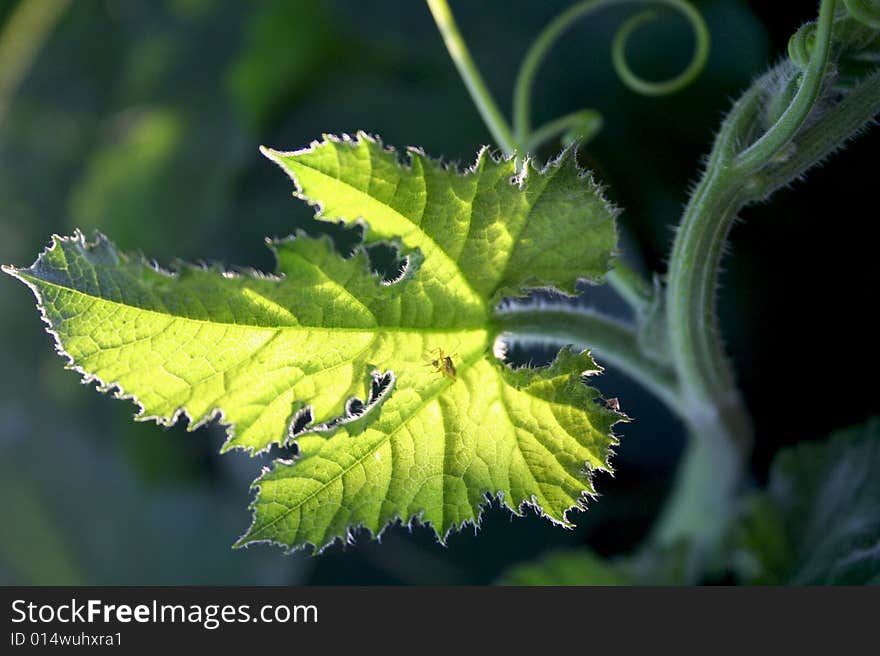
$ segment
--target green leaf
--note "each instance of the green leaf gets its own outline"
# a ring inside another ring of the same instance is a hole
[[[287,0],[270,0],[259,5],[248,12],[242,48],[227,74],[227,86],[238,109],[253,127],[263,128],[286,107],[297,106],[291,103],[322,82],[321,76],[338,57],[343,47],[354,47],[351,36],[340,32],[345,26],[341,17],[333,15],[327,3],[292,3]],[[337,38],[328,39],[327,34],[332,31]]]
[[[418,149],[409,148],[410,167],[401,166],[396,154],[362,132],[354,140],[329,136],[301,151],[285,152],[261,149],[295,181],[298,197],[320,208],[316,219],[352,221],[363,219],[369,226],[367,242],[401,239],[407,248],[419,250],[424,259],[418,278],[428,294],[448,297],[469,306],[487,306],[506,294],[522,294],[524,288],[549,286],[573,294],[578,279],[598,280],[609,270],[616,245],[614,214],[592,179],[577,167],[575,151],[570,148],[541,172],[528,162],[524,174],[517,176],[513,159],[496,161],[485,148],[479,152],[476,163],[465,175],[431,160]]]
[[[746,514],[739,527],[736,565],[745,581],[761,584],[880,584],[880,422],[880,418],[874,418],[864,425],[836,432],[826,443],[807,443],[783,451],[774,461],[767,490],[749,500]]]
[[[586,549],[555,551],[545,554],[533,561],[517,564],[505,572],[499,580],[499,585],[512,586],[609,586],[628,585],[633,582],[618,567]]]
[[[569,527],[568,512],[594,493],[590,472],[608,469],[613,424],[622,418],[599,403],[599,392],[583,384],[582,377],[600,370],[588,354],[563,350],[548,368],[513,370],[493,355],[497,334],[492,311],[499,296],[539,284],[572,290],[578,277],[598,278],[607,270],[615,243],[614,214],[569,151],[543,170],[528,167],[517,177],[511,160],[496,161],[484,150],[466,174],[441,166],[413,150],[409,168],[371,138],[360,134],[357,140],[328,138],[297,154],[265,151],[295,179],[299,196],[321,207],[320,218],[365,222],[367,245],[393,239],[405,251],[402,275],[390,285],[371,272],[364,244],[347,260],[335,253],[329,241],[300,235],[270,242],[278,263],[277,276],[176,264],[174,272],[161,271],[139,257],[121,254],[103,236],[88,244],[82,235],[57,238],[29,269],[6,269],[32,288],[60,351],[84,377],[140,405],[139,418],[170,424],[186,413],[190,430],[218,416],[229,429],[224,449],[241,448],[258,453],[275,444],[297,444],[296,460],[279,460],[258,479],[253,525],[238,544],[269,540],[290,547],[323,546],[361,526],[375,533],[394,520],[430,522],[442,540],[451,529],[477,521],[488,496],[499,496],[516,514],[529,504],[553,521]]]

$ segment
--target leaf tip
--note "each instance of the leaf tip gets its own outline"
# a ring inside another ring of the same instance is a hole
[[[16,267],[11,265],[3,264],[5,265],[0,265],[0,271],[14,277],[18,278],[20,270]]]
[[[281,158],[285,153],[281,151],[268,147],[264,145],[259,145],[259,151],[263,156],[279,165],[281,164]]]

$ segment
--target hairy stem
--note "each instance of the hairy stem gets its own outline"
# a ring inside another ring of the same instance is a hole
[[[636,312],[640,312],[646,309],[652,299],[653,293],[652,285],[639,274],[623,261],[618,259],[615,263],[614,267],[606,276],[607,281],[624,301]]]
[[[880,112],[880,72],[869,73],[832,107],[822,107],[814,122],[808,123],[826,83],[836,0],[822,0],[813,43],[795,92],[768,99],[773,71],[749,88],[723,122],[704,173],[685,210],[673,245],[666,288],[666,316],[672,363],[669,368],[643,355],[634,327],[597,314],[551,304],[500,310],[498,323],[516,339],[587,344],[665,402],[685,423],[691,438],[674,489],[648,544],[664,549],[684,543],[691,546],[683,580],[696,581],[728,526],[752,438],[751,420],[744,407],[722,344],[716,313],[718,279],[726,238],[741,209],[795,180],[855,135]],[[538,67],[557,38],[577,19],[601,7],[633,0],[583,0],[562,13],[544,29],[528,52],[518,76],[514,102],[515,139],[498,140],[507,153],[515,143],[531,149],[577,123],[578,112],[553,121],[532,134],[529,120],[531,87]],[[608,277],[609,283],[637,312],[648,307],[653,289],[620,262]],[[667,83],[673,91],[682,80],[690,81],[704,64],[708,39],[702,19],[686,1],[655,0],[685,13],[698,39],[694,58],[686,71]],[[626,66],[624,53],[627,37],[649,18],[644,13],[630,19],[616,35],[613,53],[615,66],[625,83],[643,93],[651,93],[652,87],[639,89],[639,80]],[[766,132],[757,135],[767,101],[786,107]],[[851,11],[859,2],[844,0]]]
[[[759,139],[743,152],[738,155],[734,164],[738,169],[748,172],[760,167],[774,156],[791,140],[801,127],[811,111],[820,92],[831,48],[831,35],[833,24],[835,5],[835,0],[822,0],[816,33],[808,65],[797,93],[787,109],[773,126]]]
[[[497,318],[502,329],[512,335],[512,341],[572,344],[590,348],[604,361],[613,365],[638,382],[665,403],[673,412],[677,412],[683,407],[680,401],[675,376],[673,371],[646,357],[639,348],[635,331],[631,326],[596,313],[556,304],[549,304],[544,306],[515,306],[498,312]]]
[[[739,211],[753,199],[760,184],[755,177],[799,131],[809,115],[821,89],[829,50],[835,0],[822,0],[816,42],[811,53],[808,69],[794,98],[780,119],[761,137],[742,153],[735,152],[743,135],[749,134],[757,122],[763,91],[755,84],[732,109],[719,135],[704,176],[690,199],[678,230],[670,260],[667,293],[668,326],[673,362],[681,385],[690,431],[691,445],[676,488],[655,532],[655,540],[666,546],[685,539],[694,547],[694,558],[699,561],[721,540],[751,441],[751,423],[740,396],[722,344],[716,316],[716,292],[724,242]]]
[[[848,140],[855,136],[880,115],[880,70],[864,79],[835,107],[814,124],[804,128],[797,138],[797,146],[789,156],[760,175],[754,193],[755,200],[769,196],[773,192],[790,184],[837,150]]]

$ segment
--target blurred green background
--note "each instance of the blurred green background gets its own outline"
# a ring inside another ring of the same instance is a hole
[[[312,210],[291,197],[291,184],[256,148],[261,144],[292,150],[323,134],[367,130],[399,148],[419,144],[431,155],[467,165],[489,137],[451,64],[425,5],[413,0],[224,0],[24,0],[57,7],[57,22],[40,32],[39,20],[9,36],[20,2],[0,0],[0,33],[19,44],[0,63],[0,262],[27,266],[55,233],[99,229],[125,250],[139,250],[163,264],[179,257],[271,270],[273,263],[262,239],[312,227]],[[63,367],[39,321],[31,294],[10,278],[0,279],[0,584],[99,584],[490,583],[511,565],[561,547],[587,544],[603,556],[633,548],[649,529],[671,481],[684,439],[680,425],[659,403],[611,369],[595,382],[607,397],[617,396],[635,422],[622,427],[615,476],[598,480],[602,496],[567,532],[533,516],[517,520],[498,508],[488,511],[482,529],[453,535],[443,548],[425,528],[390,528],[379,544],[362,535],[354,546],[335,545],[317,557],[264,547],[232,552],[230,545],[249,523],[250,482],[267,462],[238,453],[218,456],[222,435],[215,425],[191,433],[132,422],[133,406],[96,393]],[[876,186],[876,154],[880,137],[875,130],[804,183],[747,212],[734,232],[720,301],[724,332],[758,429],[752,476],[762,483],[773,455],[784,445],[817,438],[879,412],[876,386],[859,378],[876,366],[876,330],[865,315],[878,304],[877,212],[860,209]],[[713,50],[707,70],[693,86],[673,97],[654,99],[634,95],[615,79],[608,53],[613,32],[626,11],[610,10],[575,27],[560,43],[539,76],[534,118],[537,124],[573,109],[596,106],[605,116],[605,129],[582,156],[625,212],[623,248],[633,263],[660,271],[687,193],[729,102],[783,52],[792,30],[815,15],[815,2],[780,3],[711,0],[697,2],[712,32]],[[541,0],[457,1],[451,6],[490,86],[507,107],[518,61],[539,28],[570,3]],[[663,77],[680,70],[690,56],[691,39],[686,24],[671,15],[645,29],[629,50],[634,68],[648,77]],[[584,302],[623,312],[608,289],[589,288]]]

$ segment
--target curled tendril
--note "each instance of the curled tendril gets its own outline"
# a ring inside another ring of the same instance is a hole
[[[880,0],[843,0],[846,7],[846,13],[837,13],[834,23],[835,29],[834,38],[837,48],[837,60],[841,81],[860,79],[875,69],[880,60],[878,56],[876,34],[872,30],[880,29]],[[788,54],[791,61],[801,70],[806,69],[817,38],[817,22],[811,22],[802,26],[790,39],[788,45]]]
[[[529,138],[530,128],[530,104],[532,87],[538,68],[554,43],[576,20],[605,7],[639,2],[665,6],[677,11],[687,19],[695,38],[695,46],[691,61],[679,75],[664,81],[650,81],[636,75],[626,62],[626,46],[631,35],[640,27],[655,17],[654,10],[640,13],[626,21],[616,33],[612,49],[612,61],[615,69],[624,84],[635,91],[644,95],[664,95],[680,90],[692,82],[702,71],[708,58],[710,39],[708,29],[700,13],[686,0],[582,0],[557,16],[538,36],[525,56],[517,78],[514,99],[514,131],[519,144],[534,142]]]
[[[814,41],[809,48],[809,60],[803,69],[798,88],[790,103],[771,127],[756,141],[736,156],[732,166],[740,171],[754,171],[782,151],[802,127],[809,116],[820,94],[822,85],[826,78],[826,70],[830,56],[836,0],[821,0],[819,15],[816,25]],[[804,46],[808,45],[804,36]]]
[[[671,94],[690,84],[700,73],[705,65],[709,49],[708,32],[702,40],[701,33],[696,20],[703,21],[695,9],[692,16],[683,4],[682,10],[694,29],[697,45],[688,66],[678,75],[663,81],[650,81],[640,77],[631,70],[626,60],[626,47],[630,37],[641,26],[655,19],[657,12],[653,10],[646,11],[633,16],[623,24],[615,35],[612,47],[612,60],[616,72],[621,79],[630,89],[647,96],[655,96]]]
[[[788,54],[790,59],[798,68],[802,69],[806,68],[810,59],[810,55],[815,43],[817,26],[816,22],[811,22],[804,25],[795,32],[790,39],[788,45]]]
[[[869,27],[875,29],[880,29],[880,1],[876,0],[844,0],[844,4],[850,15],[860,22]]]

